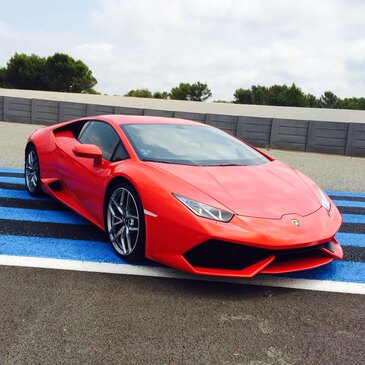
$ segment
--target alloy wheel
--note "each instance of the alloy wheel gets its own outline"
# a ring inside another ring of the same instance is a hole
[[[137,245],[140,231],[140,219],[137,204],[131,192],[126,187],[118,187],[112,194],[109,200],[107,212],[107,225],[108,233],[114,248],[121,256],[128,256],[134,251]]]

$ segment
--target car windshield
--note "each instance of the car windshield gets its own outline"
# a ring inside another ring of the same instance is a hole
[[[259,165],[268,162],[268,159],[252,148],[242,142],[218,129],[206,126],[182,124],[125,124],[120,126],[131,143],[139,158],[143,161],[147,161],[188,165],[209,166],[255,165]]]

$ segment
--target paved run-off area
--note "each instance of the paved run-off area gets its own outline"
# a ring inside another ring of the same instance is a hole
[[[72,364],[130,363],[177,364],[325,364],[364,364],[365,326],[364,314],[365,304],[364,296],[207,282],[54,270],[10,267],[0,267],[0,305],[3,310],[0,316],[0,363],[9,364],[57,363]],[[364,192],[365,159],[279,151],[269,151],[270,154],[300,169],[328,190]],[[18,231],[17,235],[13,234],[12,247],[33,250],[35,238],[24,237],[29,229],[23,218],[38,222],[37,235],[47,236],[47,224],[41,222],[47,219],[49,225],[54,218],[48,211],[61,213],[64,220],[70,219],[70,213],[55,208],[54,202],[31,203],[33,210],[44,209],[48,214],[31,213],[25,199],[18,198],[24,192],[16,188],[18,178],[14,170],[2,171],[3,195],[14,194],[13,199],[3,196],[0,212]],[[24,143],[28,134],[35,126],[5,123],[0,123],[0,167],[18,167],[22,166]],[[361,194],[356,196],[342,194],[342,212],[349,215],[347,224],[362,224],[355,215],[362,211],[364,202]],[[67,237],[73,234],[70,229],[64,229],[62,237],[54,237],[54,246],[67,247]],[[75,234],[86,235],[90,228],[83,228],[81,223]],[[49,241],[44,240],[44,251],[49,250]],[[85,235],[84,244],[91,244]],[[349,254],[358,254],[356,247]],[[13,206],[20,202],[22,206]]]

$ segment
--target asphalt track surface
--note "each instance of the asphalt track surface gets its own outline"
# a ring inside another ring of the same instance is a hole
[[[326,292],[311,290],[298,290],[224,282],[194,281],[191,277],[183,279],[48,269],[16,266],[41,266],[45,263],[79,263],[78,270],[95,268],[128,267],[127,273],[163,276],[174,276],[169,270],[146,261],[142,267],[127,265],[116,258],[102,233],[82,219],[51,199],[31,199],[25,194],[21,171],[2,167],[0,171],[0,256],[3,260],[0,270],[0,364],[247,364],[252,365],[275,364],[365,364],[365,297],[361,295]],[[326,284],[333,291],[359,290],[365,282],[365,194],[360,192],[329,191],[344,216],[344,223],[337,238],[344,244],[345,261],[332,263],[324,268],[283,277],[281,283],[319,283],[322,291]]]

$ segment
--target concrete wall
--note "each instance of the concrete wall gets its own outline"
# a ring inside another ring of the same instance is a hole
[[[349,123],[314,121],[310,121],[308,129],[308,134],[307,151],[320,152],[332,153],[337,154],[345,154],[349,124]]]
[[[306,151],[308,128],[308,121],[299,120],[279,119],[273,119],[270,138],[270,146],[274,148],[286,149],[302,151]]]
[[[269,147],[270,143],[273,119],[271,118],[247,117],[243,116],[239,116],[237,123],[237,136],[244,139],[248,142],[255,146],[260,147]]]
[[[11,96],[8,89],[0,89],[0,120],[12,122],[29,123],[49,125],[59,122],[87,116],[110,114],[144,115],[191,119],[211,125],[244,139],[255,146],[294,150],[299,151],[321,152],[365,157],[365,112],[358,112],[347,111],[335,115],[331,109],[328,113],[328,121],[324,120],[323,109],[317,109],[306,111],[301,108],[279,108],[271,107],[272,118],[267,116],[268,109],[258,106],[256,111],[252,105],[247,108],[238,108],[234,104],[224,105],[223,109],[212,103],[198,103],[169,101],[165,100],[161,101],[148,99],[124,98],[89,96],[81,94],[73,94],[34,92],[38,96],[44,96],[44,98],[31,98],[33,91],[11,90]],[[321,117],[317,119],[311,118],[316,110]],[[293,118],[293,110],[297,109],[299,117]],[[75,102],[70,101],[74,96]],[[171,109],[172,104],[176,109]]]
[[[0,96],[0,120],[4,120],[4,112],[3,114],[4,106],[4,97],[2,96]]]

